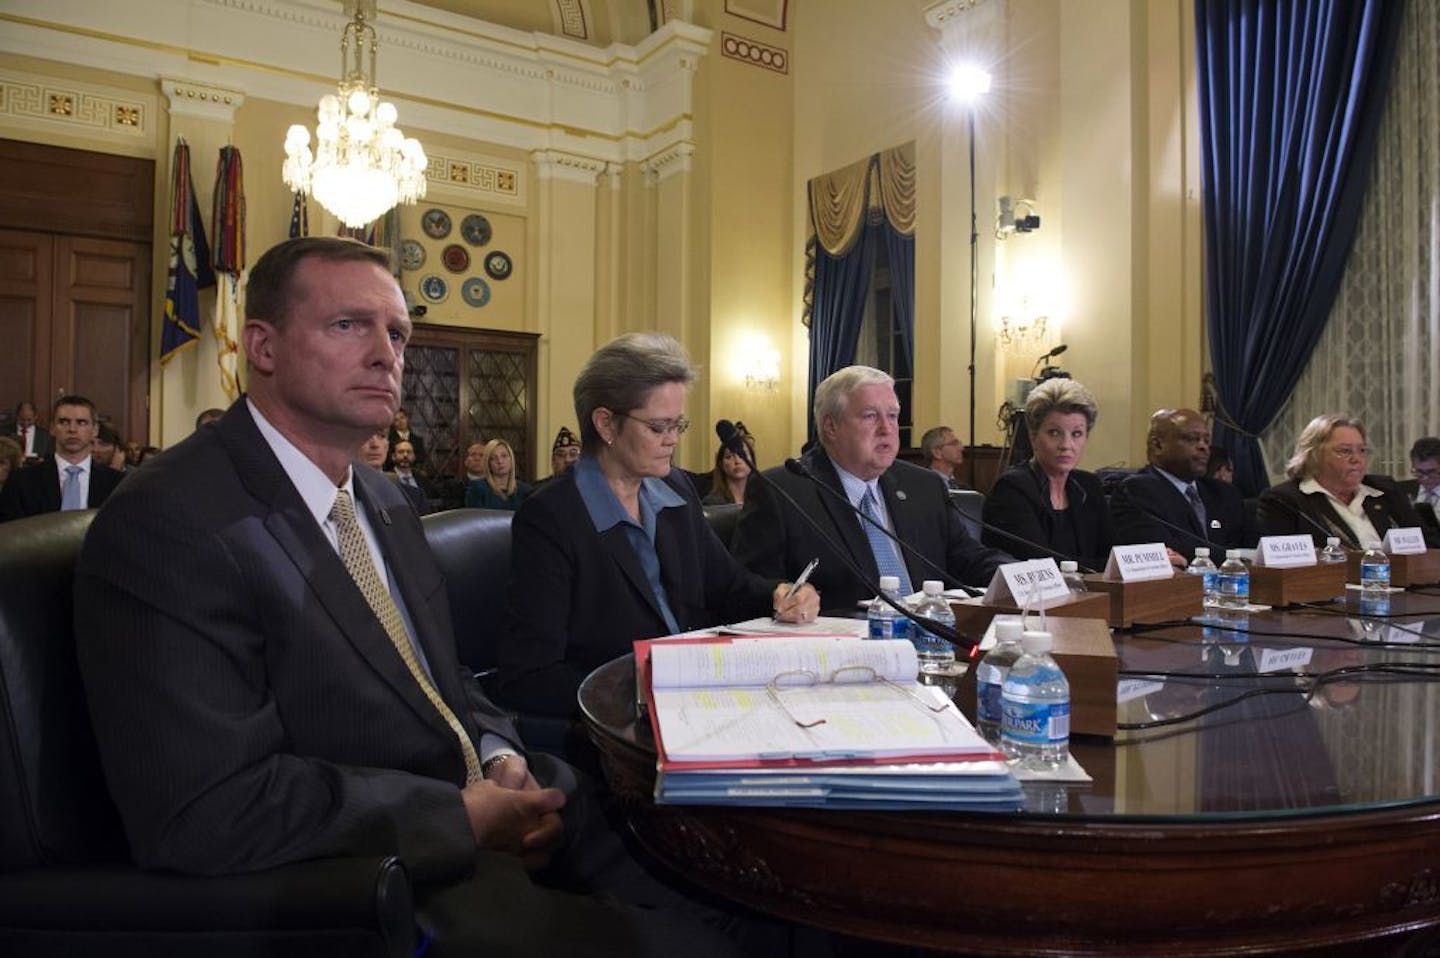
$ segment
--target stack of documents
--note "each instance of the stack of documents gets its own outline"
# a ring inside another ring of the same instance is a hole
[[[636,655],[658,752],[657,803],[754,805],[876,809],[1015,810],[1022,805],[1021,788],[1001,756],[980,737],[940,689],[918,684],[916,650],[907,640],[868,641],[852,637],[755,637],[637,642]]]

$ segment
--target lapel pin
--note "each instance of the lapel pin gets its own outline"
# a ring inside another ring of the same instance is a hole
[[[896,495],[897,500],[904,501],[908,498],[904,490],[897,490]]]
[[[1217,519],[1211,519],[1210,522],[1210,527],[1213,529],[1218,529],[1222,527],[1221,522]]]

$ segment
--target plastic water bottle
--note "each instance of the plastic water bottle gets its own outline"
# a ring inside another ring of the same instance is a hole
[[[868,625],[868,638],[873,639],[911,638],[910,621],[878,597],[870,602],[867,615]],[[882,592],[898,604],[901,600],[899,594],[899,579],[895,576],[882,576],[879,583]]]
[[[981,660],[976,669],[977,711],[977,729],[986,740],[998,748],[1001,744],[1002,706],[1002,686],[1012,666],[1022,654],[1021,641],[1023,634],[1023,625],[1019,619],[997,617],[994,623],[995,644]]]
[[[1039,771],[1055,770],[1067,761],[1070,717],[1070,693],[1068,681],[1050,654],[1054,639],[1049,632],[1032,631],[1024,633],[1022,644],[1023,653],[1011,668],[1002,686],[1002,749],[1024,768]]]
[[[912,641],[917,648],[920,670],[918,678],[921,684],[939,686],[952,698],[967,667],[962,663],[957,663],[954,647],[949,640],[931,632],[919,624],[912,622]],[[943,583],[938,580],[926,580],[923,584],[923,597],[913,611],[918,615],[954,629],[956,625],[956,618],[943,592]]]
[[[1078,570],[1078,562],[1071,560],[1062,560],[1059,566],[1063,580],[1072,594],[1084,594],[1088,591],[1083,578]]]
[[[1318,561],[1321,565],[1336,564],[1343,564],[1348,562],[1348,554],[1346,550],[1340,543],[1340,538],[1331,536],[1327,538],[1325,546],[1318,555]],[[1340,592],[1335,596],[1334,601],[1344,603],[1347,599],[1343,583]]]
[[[1222,610],[1234,610],[1243,611],[1249,605],[1249,573],[1238,549],[1231,549],[1226,551],[1226,558],[1218,571],[1219,586],[1218,607]]]
[[[1390,562],[1387,554],[1380,548],[1367,548],[1360,559],[1360,575],[1362,596],[1388,595],[1390,580]]]
[[[1219,571],[1210,557],[1210,549],[1206,547],[1196,547],[1193,559],[1187,567],[1186,573],[1203,577],[1203,607],[1207,615],[1218,607],[1220,594]]]

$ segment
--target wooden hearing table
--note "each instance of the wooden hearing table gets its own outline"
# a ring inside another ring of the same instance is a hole
[[[633,664],[628,656],[596,669],[580,689],[580,704],[612,789],[622,801],[636,835],[655,857],[712,891],[770,914],[868,939],[972,954],[1293,955],[1421,955],[1440,947],[1440,686],[1424,679],[1426,665],[1440,670],[1440,596],[1395,594],[1389,620],[1360,620],[1353,592],[1348,607],[1252,614],[1247,634],[1183,624],[1115,635],[1122,669],[1164,672],[1117,706],[1122,725],[1215,711],[1173,726],[1119,733],[1115,741],[1075,739],[1072,751],[1095,780],[1084,787],[1027,784],[1024,813],[980,814],[658,806],[652,802],[655,755],[649,727],[635,722]],[[1260,688],[1297,688],[1303,675],[1384,663],[1389,669],[1326,685],[1316,694],[1252,694]]]

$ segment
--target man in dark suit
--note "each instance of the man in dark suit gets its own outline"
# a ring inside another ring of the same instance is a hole
[[[578,844],[562,849],[564,791],[539,782],[575,785],[573,769],[526,755],[509,719],[486,699],[457,660],[445,588],[416,516],[399,490],[373,469],[350,464],[363,439],[389,422],[398,400],[410,319],[384,252],[338,237],[288,240],[263,255],[250,274],[244,335],[250,389],[217,424],[199,431],[129,479],[96,518],[79,562],[75,594],[79,658],[106,777],[136,859],[142,866],[208,875],[261,869],[312,857],[396,854],[408,865],[432,954],[552,953],[616,954],[661,949],[650,917],[588,897],[551,891],[526,875],[555,855],[584,866]],[[707,929],[685,925],[685,934],[703,946]]]
[[[1196,547],[1209,547],[1216,562],[1223,561],[1225,549],[1253,547],[1259,538],[1253,522],[1248,520],[1243,498],[1234,485],[1206,476],[1210,452],[1210,429],[1202,416],[1192,409],[1161,409],[1152,414],[1147,440],[1148,465],[1120,484],[1109,499],[1118,543],[1164,542],[1170,551],[1172,564],[1183,568]]]
[[[388,434],[390,450],[385,466],[388,471],[394,467],[394,449],[401,442],[410,442],[413,452],[412,466],[424,472],[428,469],[427,449],[423,437],[411,428],[411,423],[408,413],[403,407],[396,411]]]
[[[48,512],[99,507],[118,485],[124,474],[92,458],[92,447],[97,427],[94,404],[82,396],[65,396],[57,400],[52,417],[55,455],[41,459],[38,463],[15,472],[0,491],[0,522]]]
[[[55,447],[52,433],[37,423],[37,413],[34,403],[26,400],[17,405],[14,417],[14,426],[17,442],[21,445],[22,461],[30,463],[52,455]]]
[[[392,452],[393,472],[387,474],[401,490],[420,516],[428,515],[432,510],[430,504],[431,489],[428,481],[418,475],[413,468],[415,457],[414,449],[409,441],[403,440],[395,444]]]
[[[779,468],[764,471],[762,481],[750,481],[732,545],[736,557],[755,573],[772,578],[796,577],[812,558],[821,559],[812,579],[826,609],[852,611],[858,602],[873,597],[879,575],[902,572],[901,591],[918,591],[924,579],[943,578],[931,567],[864,525],[850,505],[868,512],[931,563],[967,585],[985,586],[1001,563],[1013,561],[1007,553],[982,546],[966,532],[941,477],[931,470],[895,460],[899,447],[899,404],[891,377],[877,369],[853,365],[830,376],[816,388],[815,412],[820,444],[800,459],[814,481]],[[810,522],[776,494],[776,487],[794,497]],[[843,559],[817,534],[812,522],[847,553]],[[864,571],[863,584],[848,568],[852,563]]]
[[[1409,454],[1413,479],[1399,482],[1398,486],[1401,492],[1411,498],[1423,526],[1434,531],[1440,531],[1440,437],[1421,437],[1412,445]]]

